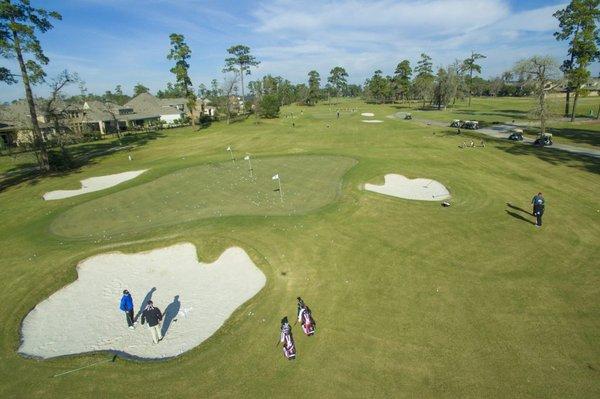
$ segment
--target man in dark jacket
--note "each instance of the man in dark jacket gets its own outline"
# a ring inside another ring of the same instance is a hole
[[[153,306],[153,301],[149,300],[142,314],[141,325],[145,324],[147,321],[154,343],[156,344],[163,338],[161,333],[160,326],[160,322],[162,319],[162,315],[161,311],[157,308]]]
[[[538,194],[534,196],[532,200],[533,208],[533,215],[536,216],[536,227],[538,228],[542,226],[542,217],[545,210],[545,200],[541,192],[538,193]]]
[[[120,301],[120,310],[125,312],[127,322],[129,329],[134,329],[134,324],[135,324],[133,311],[134,307],[133,301],[131,295],[128,290],[124,290],[123,295]]]

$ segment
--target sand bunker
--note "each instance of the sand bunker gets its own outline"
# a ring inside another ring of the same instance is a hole
[[[74,190],[60,190],[48,192],[43,195],[44,200],[57,200],[102,190],[108,188],[115,186],[119,184],[137,177],[147,170],[139,170],[137,171],[131,171],[117,174],[95,177],[82,180],[81,181],[82,188]]]
[[[450,199],[450,194],[444,185],[434,180],[423,178],[409,179],[401,175],[395,174],[387,174],[385,177],[385,183],[381,185],[365,184],[364,188],[369,191],[412,200],[435,201]]]
[[[213,264],[198,263],[195,245],[184,243],[169,247],[136,254],[110,253],[98,255],[82,261],[77,267],[78,279],[41,302],[27,315],[22,324],[22,343],[18,351],[25,355],[43,358],[104,350],[124,353],[135,357],[156,359],[176,356],[195,347],[212,335],[238,307],[251,298],[264,286],[266,279],[242,248],[228,248]],[[124,313],[118,309],[123,288],[128,289],[133,297],[136,316],[145,301],[151,298],[164,315],[162,326],[163,340],[157,344],[153,344],[150,331],[138,322],[134,330],[128,329]]]
[[[365,113],[361,113],[361,116],[369,117],[373,117],[374,115],[374,113],[366,112]]]
[[[362,122],[369,123],[381,123],[384,121],[380,120],[362,120]]]

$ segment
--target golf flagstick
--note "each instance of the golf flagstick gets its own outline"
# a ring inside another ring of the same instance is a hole
[[[248,161],[249,165],[249,170],[250,178],[254,177],[253,176],[253,171],[251,163],[251,159],[249,154],[248,154],[243,158]]]
[[[280,197],[281,202],[283,202],[283,194],[282,189],[281,180],[278,173],[272,177],[272,180],[277,180],[278,182]]]
[[[234,165],[235,165],[235,160],[231,146],[228,146],[226,150],[230,153],[231,157],[232,160]]]

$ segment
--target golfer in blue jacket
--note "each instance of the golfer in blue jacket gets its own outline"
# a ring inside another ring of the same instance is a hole
[[[120,302],[120,308],[126,315],[127,324],[130,329],[134,329],[134,315],[133,311],[134,307],[132,297],[128,290],[124,290],[123,295]]]

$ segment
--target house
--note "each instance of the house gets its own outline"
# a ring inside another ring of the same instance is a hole
[[[59,99],[53,103],[52,110],[48,109],[48,102],[42,99],[36,99],[37,118],[44,140],[59,132],[57,130],[66,129],[80,135],[90,132],[96,132],[101,135],[134,129],[144,126],[162,124],[168,126],[178,126],[183,119],[189,114],[187,99],[183,98],[160,99],[148,93],[141,93],[122,106],[114,103],[94,100],[87,100],[80,104],[68,104]],[[5,107],[0,107],[0,138],[5,146],[20,145],[34,142],[31,130],[31,120],[28,104],[24,99]],[[204,99],[199,101],[195,113],[196,117],[202,114],[212,117],[216,115],[216,107],[210,106],[210,101]],[[60,115],[60,126],[57,120],[53,115]]]
[[[186,99],[160,99],[148,93],[141,93],[122,106],[127,109],[130,109],[143,120],[152,120],[157,121],[159,120],[168,125],[172,125],[176,124],[176,121],[181,120],[187,113]]]

